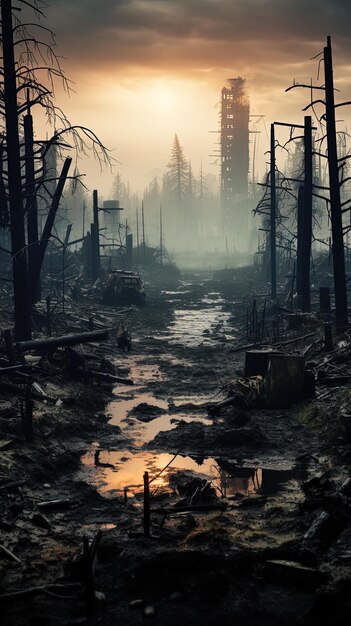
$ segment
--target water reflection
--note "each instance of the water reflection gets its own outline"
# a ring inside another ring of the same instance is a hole
[[[299,466],[281,470],[258,467],[244,467],[221,459],[209,458],[197,460],[191,457],[178,455],[175,459],[173,455],[165,453],[158,454],[146,452],[132,454],[128,452],[101,450],[99,456],[99,465],[94,467],[94,458],[96,454],[96,449],[92,448],[83,456],[82,461],[86,468],[91,474],[91,479],[97,483],[99,490],[106,495],[113,495],[113,493],[123,493],[125,487],[129,487],[129,495],[134,496],[142,491],[143,475],[145,471],[149,472],[151,478],[157,475],[168,463],[174,459],[170,466],[154,481],[154,487],[161,488],[167,492],[172,490],[169,484],[170,476],[181,470],[189,470],[211,482],[219,497],[229,498],[239,494],[246,496],[264,495],[271,496],[283,489],[285,484],[293,480],[302,481],[306,479],[308,474],[307,469]]]
[[[109,422],[111,425],[118,426],[127,432],[128,436],[133,438],[136,446],[140,447],[145,443],[153,440],[158,433],[172,430],[176,427],[179,420],[190,422],[195,420],[200,421],[206,425],[211,425],[214,421],[206,416],[183,412],[181,403],[199,405],[203,404],[204,399],[198,397],[180,396],[175,398],[176,404],[173,401],[172,408],[172,413],[168,414],[169,408],[169,404],[167,401],[157,398],[153,394],[147,393],[139,393],[133,397],[128,396],[124,399],[121,393],[117,401],[110,402],[107,408],[107,413],[112,416]],[[153,407],[160,409],[160,415],[155,417],[155,410]],[[134,411],[139,405],[143,405],[140,411]],[[130,395],[130,390],[125,393]],[[179,411],[175,410],[179,405]]]

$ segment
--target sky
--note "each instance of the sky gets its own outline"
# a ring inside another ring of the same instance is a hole
[[[311,80],[323,83],[321,66],[318,80],[318,59],[311,59],[323,50],[328,33],[332,38],[334,62],[335,86],[340,89],[339,100],[351,100],[351,0],[54,0],[46,9],[46,24],[57,34],[57,51],[63,55],[62,67],[73,82],[74,91],[69,98],[58,89],[58,101],[72,122],[90,127],[110,150],[116,161],[114,168],[140,193],[154,173],[163,170],[169,159],[174,133],[178,134],[186,156],[190,159],[195,173],[199,172],[202,161],[204,171],[219,174],[219,165],[213,156],[217,148],[218,135],[214,131],[218,130],[220,91],[229,77],[241,76],[246,79],[250,98],[251,113],[266,116],[261,126],[259,168],[263,173],[268,146],[266,130],[272,121],[304,122],[302,109],[309,101],[309,91],[300,88],[285,94],[285,90],[294,80],[309,84]],[[106,198],[110,191],[113,175],[108,169],[101,173],[97,163],[83,161],[79,167],[87,173],[86,183],[90,188],[99,187]],[[351,113],[346,108],[337,110],[340,117],[348,122]]]

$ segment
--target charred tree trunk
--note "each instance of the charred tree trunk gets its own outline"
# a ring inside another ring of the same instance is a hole
[[[4,84],[4,104],[5,112],[9,202],[11,226],[11,239],[14,289],[15,334],[17,341],[31,338],[31,327],[30,304],[28,288],[28,279],[27,262],[25,250],[25,234],[24,213],[22,193],[20,153],[17,106],[17,88],[14,49],[12,14],[12,7],[11,0],[1,0],[1,7],[3,60]]]
[[[35,297],[42,267],[43,262],[49,239],[50,239],[54,222],[61,198],[72,160],[71,158],[66,158],[62,170],[52,201],[46,221],[38,249],[38,253],[35,258],[35,265],[30,286],[30,290],[31,302],[33,302]]]
[[[93,190],[93,223],[91,226],[91,239],[92,261],[92,277],[93,281],[97,280],[100,276],[100,254],[99,231],[98,198],[98,194],[97,190]]]
[[[310,312],[311,307],[310,296],[310,275],[311,253],[312,229],[312,123],[311,116],[305,116],[304,137],[304,178],[303,205],[302,249],[301,250],[301,309],[305,312]]]
[[[146,247],[145,232],[145,228],[144,209],[144,204],[142,200],[142,233],[143,251],[143,262],[145,265],[146,259]]]
[[[303,266],[302,259],[303,255],[302,251],[303,247],[304,218],[304,186],[300,184],[298,191],[297,219],[297,246],[296,269],[296,287],[298,299],[298,306],[301,307],[302,305],[302,282]]]
[[[342,217],[340,194],[340,188],[338,164],[335,111],[332,56],[331,39],[329,35],[327,41],[327,45],[324,50],[325,91],[326,97],[326,115],[328,158],[331,211],[332,243],[335,300],[336,318],[336,325],[338,330],[342,330],[348,323],[347,298],[346,286],[345,263]]]
[[[276,171],[275,148],[275,133],[274,124],[271,124],[270,141],[270,251],[271,273],[271,295],[272,299],[276,299]]]
[[[35,184],[34,149],[33,148],[33,120],[29,106],[26,114],[24,117],[25,160],[26,188],[26,195],[25,207],[27,222],[28,256],[28,262],[29,284],[33,281],[36,263],[36,258],[38,254],[39,242],[37,203]],[[40,279],[37,283],[37,288],[34,301],[40,300]]]

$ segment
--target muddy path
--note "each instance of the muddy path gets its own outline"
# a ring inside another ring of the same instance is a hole
[[[219,285],[209,273],[184,275],[176,291],[162,291],[163,304],[151,300],[142,311],[134,311],[130,323],[134,329],[133,349],[131,353],[117,356],[117,364],[121,372],[128,372],[136,385],[132,388],[115,387],[113,399],[106,408],[110,427],[117,427],[128,440],[128,446],[121,450],[121,442],[112,439],[94,441],[83,457],[83,476],[96,483],[104,494],[112,496],[123,492],[127,486],[131,496],[138,491],[132,485],[141,485],[144,471],[158,472],[180,451],[159,483],[166,487],[168,478],[175,470],[187,470],[196,472],[211,480],[224,482],[227,496],[237,492],[254,493],[253,476],[286,472],[286,478],[307,471],[296,467],[295,458],[311,450],[311,435],[301,436],[296,449],[282,450],[281,444],[290,442],[299,425],[282,414],[265,412],[248,419],[251,426],[233,434],[223,418],[212,418],[206,408],[206,404],[219,398],[223,383],[243,372],[243,355],[233,355],[229,350],[242,335],[242,316],[233,314],[233,302],[223,297]],[[262,447],[267,433],[273,426],[274,434],[269,446]],[[224,465],[232,468],[232,475],[222,469]],[[240,478],[240,472],[249,475],[248,480]],[[99,464],[94,461],[99,450]]]
[[[326,503],[307,498],[302,486],[312,478],[330,472],[333,460],[322,448],[316,430],[306,425],[307,402],[287,410],[226,410],[215,418],[209,414],[206,404],[219,396],[224,382],[243,373],[243,354],[230,352],[233,346],[245,341],[245,305],[238,305],[246,291],[239,292],[209,273],[183,274],[179,282],[163,290],[149,286],[147,304],[141,310],[134,306],[122,313],[133,334],[132,352],[123,354],[110,343],[105,356],[115,363],[117,374],[133,378],[134,387],[86,386],[62,382],[62,393],[68,397],[78,394],[72,409],[66,403],[41,412],[41,437],[36,444],[36,461],[24,447],[16,456],[15,470],[24,459],[33,477],[21,494],[12,493],[12,534],[6,545],[21,556],[22,564],[8,562],[0,577],[5,591],[75,580],[73,563],[81,551],[83,536],[93,540],[98,530],[102,532],[96,576],[97,601],[94,615],[87,615],[84,594],[55,591],[1,603],[7,613],[5,623],[18,626],[44,624],[141,624],[150,618],[163,625],[196,624],[297,624],[329,623],[331,613],[334,622],[342,624],[348,599],[340,590],[347,577],[348,524],[344,521],[334,525],[338,530],[307,535]],[[143,535],[143,475],[147,470],[151,479],[151,537]],[[71,506],[38,514],[37,502],[68,497]],[[118,310],[99,306],[95,315],[118,317]],[[349,474],[345,465],[334,471],[339,484]],[[341,547],[332,542],[342,531],[347,534]],[[342,562],[344,577],[336,578]],[[337,515],[329,502],[333,521]]]

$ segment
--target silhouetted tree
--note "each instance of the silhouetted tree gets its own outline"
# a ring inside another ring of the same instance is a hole
[[[188,164],[184,154],[184,150],[179,141],[177,134],[175,134],[171,153],[171,157],[166,170],[165,184],[167,194],[175,200],[179,207],[183,204],[186,197],[188,188]]]
[[[107,152],[94,133],[85,127],[72,125],[54,101],[54,83],[56,79],[61,80],[64,88],[69,91],[69,84],[61,68],[59,58],[55,52],[55,38],[53,32],[41,24],[43,2],[35,1],[17,0],[25,9],[34,11],[34,18],[26,23],[19,21],[17,10],[12,7],[12,0],[1,0],[1,36],[2,56],[0,66],[0,74],[4,82],[0,88],[0,133],[3,137],[1,155],[2,159],[0,192],[4,191],[2,201],[8,204],[10,217],[11,249],[13,271],[16,339],[27,339],[30,335],[30,312],[47,243],[43,237],[49,238],[68,172],[70,161],[66,159],[60,177],[45,172],[45,159],[54,145],[61,159],[63,149],[68,147],[63,140],[68,133],[77,153],[91,150],[101,163],[108,161]],[[53,131],[52,137],[45,141],[34,140],[33,123],[30,109],[37,105],[44,109]],[[35,241],[36,199],[43,195],[49,198],[48,213],[41,241]],[[24,113],[24,141],[18,128]],[[35,254],[28,255],[27,244],[34,250]],[[44,71],[47,85],[39,79]],[[54,181],[54,189],[49,189]]]

